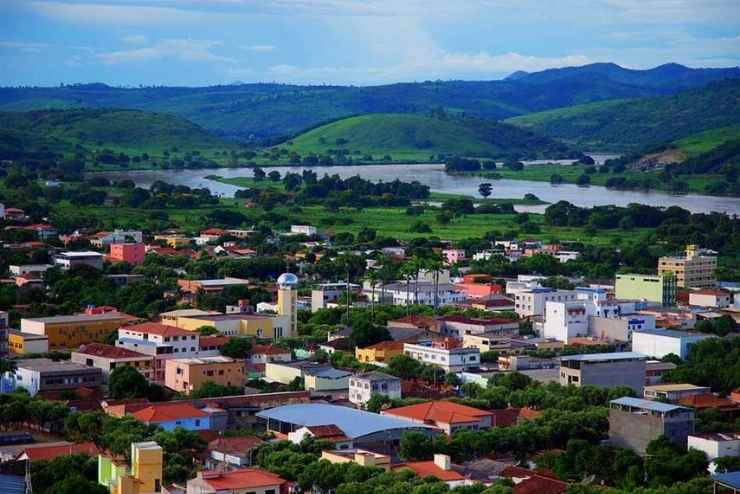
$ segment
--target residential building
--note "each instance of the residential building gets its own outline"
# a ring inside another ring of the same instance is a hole
[[[478,348],[481,353],[495,351],[501,355],[505,356],[522,354],[528,351],[535,349],[534,345],[525,340],[506,337],[500,337],[496,335],[480,334],[482,335],[464,335],[462,346]]]
[[[358,361],[364,363],[369,363],[375,365],[386,365],[393,357],[404,354],[404,343],[401,341],[383,341],[373,345],[363,348],[355,347],[355,356]]]
[[[73,443],[65,441],[60,442],[35,444],[27,445],[23,447],[10,459],[16,461],[29,461],[32,463],[38,461],[49,461],[60,457],[78,454],[84,454],[90,456],[94,456],[99,453],[99,449],[93,441],[78,443]]]
[[[162,491],[163,473],[163,450],[155,441],[131,443],[131,452],[130,457],[131,465],[130,470],[125,463],[116,458],[101,454],[98,455],[98,483],[108,488],[111,494],[142,494],[157,493]]]
[[[720,433],[693,433],[688,436],[687,447],[695,449],[703,452],[707,455],[707,459],[711,461],[723,457],[740,457],[740,433],[734,432],[722,432]]]
[[[50,350],[76,348],[84,344],[99,342],[105,342],[111,333],[132,320],[132,316],[117,312],[109,312],[98,314],[82,314],[35,318],[22,318],[20,330],[23,333],[47,336]]]
[[[711,388],[703,386],[698,386],[691,384],[660,384],[658,385],[650,385],[644,387],[644,398],[653,400],[660,399],[672,402],[677,402],[685,398],[692,396],[711,393]]]
[[[115,262],[126,262],[134,266],[143,264],[146,253],[144,243],[116,243],[114,244],[110,244],[110,248],[109,259]]]
[[[249,359],[250,363],[255,364],[265,364],[269,362],[290,362],[292,359],[292,353],[290,349],[288,349],[274,345],[262,345],[256,344],[251,347]]]
[[[689,305],[694,306],[710,308],[723,309],[729,307],[732,303],[732,297],[731,293],[725,290],[708,288],[689,292]]]
[[[549,301],[566,302],[571,301],[575,301],[577,297],[577,292],[573,290],[557,290],[549,288],[531,288],[533,289],[517,290],[514,296],[515,302],[515,310],[518,315],[523,318],[545,315],[545,304]],[[509,285],[507,282],[507,293],[509,293]]]
[[[447,372],[460,372],[480,367],[480,350],[477,348],[464,348],[459,346],[459,342],[450,339],[446,339],[441,341],[435,341],[430,344],[418,344],[404,343],[404,353],[409,356],[423,363],[440,367]]]
[[[75,252],[69,251],[55,255],[53,259],[55,265],[59,266],[64,270],[68,270],[77,266],[86,265],[99,270],[102,270],[104,258],[104,255],[98,252],[90,251],[79,251]]]
[[[400,399],[402,395],[401,380],[397,377],[377,371],[372,371],[353,375],[349,379],[349,401],[360,407],[364,407],[374,394],[388,397],[392,399]]]
[[[692,346],[701,341],[707,338],[714,337],[711,335],[659,328],[649,330],[645,330],[637,331],[632,334],[632,350],[650,356],[654,358],[661,359],[669,354],[674,354],[682,359],[686,359]]]
[[[544,328],[542,335],[546,338],[553,338],[565,343],[574,338],[582,336],[587,336],[589,332],[588,310],[584,301],[578,300],[574,301],[562,302],[546,301]]]
[[[468,485],[472,485],[473,481],[468,481],[463,475],[452,468],[451,460],[448,455],[440,454],[434,454],[433,460],[427,461],[406,462],[393,466],[392,470],[396,471],[406,469],[412,471],[421,478],[433,477],[438,480],[446,484],[451,489]]]
[[[482,410],[448,401],[431,401],[414,405],[388,409],[380,411],[382,415],[391,416],[416,423],[430,425],[445,432],[448,436],[460,430],[469,429],[478,430],[493,427],[492,418],[494,414],[489,411]]]
[[[172,431],[178,426],[190,431],[207,430],[211,430],[211,417],[207,411],[195,407],[191,402],[175,402],[151,403],[129,414],[137,420],[148,425],[157,425],[168,431]]]
[[[228,471],[208,470],[199,472],[195,478],[187,481],[186,494],[288,494],[288,482],[275,474],[258,468],[245,468]]]
[[[349,379],[352,373],[341,369],[336,369],[332,367],[310,367],[303,369],[304,389],[311,391],[343,391],[348,389],[349,385]]]
[[[220,279],[205,279],[197,280],[179,279],[177,282],[181,290],[192,295],[196,295],[200,291],[208,293],[217,293],[223,291],[226,287],[243,286],[249,286],[249,280],[231,277],[228,277]]]
[[[639,454],[645,454],[649,443],[660,436],[664,436],[679,446],[685,448],[687,444],[688,436],[694,432],[695,419],[693,410],[685,407],[653,401],[628,397],[625,397],[610,401],[609,412],[609,443],[616,447],[633,449]]]
[[[645,380],[647,356],[641,353],[629,352],[611,353],[585,354],[560,357],[560,384],[565,386],[572,385],[579,387],[590,385],[609,388],[620,386],[629,386],[642,396]]]
[[[346,295],[348,287],[346,283],[326,283],[320,284],[313,288],[311,292],[311,311],[315,312],[321,309],[326,308],[328,303],[336,302],[337,300]],[[349,287],[350,293],[355,294],[362,291],[362,286],[357,284],[350,284]]]
[[[401,281],[380,286],[373,290],[364,289],[364,293],[368,298],[372,298],[377,302],[389,303],[395,305],[409,305],[413,304],[434,305],[436,300],[437,306],[452,305],[464,302],[466,299],[466,294],[458,289],[452,283],[438,283],[423,281],[416,282],[412,281]]]
[[[29,275],[34,278],[41,279],[43,278],[48,270],[55,266],[48,264],[26,264],[24,265],[10,265],[9,268],[10,273],[16,276]]]
[[[459,315],[447,315],[434,318],[435,323],[433,327],[438,332],[443,335],[457,337],[462,337],[465,335],[482,335],[513,336],[518,334],[519,328],[519,321],[515,320],[498,318],[472,318]]]
[[[353,447],[367,449],[374,451],[384,452],[392,448],[397,448],[403,435],[410,431],[418,431],[430,437],[440,432],[425,424],[417,424],[407,420],[373,413],[343,406],[318,403],[308,403],[281,406],[261,411],[255,414],[264,421],[268,431],[274,433],[279,437],[285,437],[289,434],[305,426],[335,425],[353,442]]]
[[[648,360],[646,363],[646,385],[654,385],[661,384],[665,373],[677,368],[677,365],[671,362],[664,362],[657,360]]]
[[[715,274],[717,263],[717,258],[713,255],[703,255],[697,245],[687,245],[684,256],[666,257],[660,257],[658,263],[658,274],[673,273],[676,278],[676,284],[678,288],[710,288],[716,286],[716,281]]]
[[[206,462],[206,468],[211,469],[227,470],[252,466],[253,461],[253,455],[258,447],[265,442],[256,436],[238,436],[236,437],[220,437],[208,443],[207,449],[209,456]]]
[[[196,357],[168,359],[165,363],[165,386],[171,389],[188,395],[199,388],[205,383],[209,381],[219,385],[242,388],[246,381],[244,363],[224,356],[214,356],[212,357]]]
[[[318,230],[316,227],[308,225],[291,225],[290,234],[299,234],[309,236],[314,236],[318,234]]]
[[[17,370],[13,373],[6,373],[2,379],[2,392],[8,392],[18,388],[25,388],[32,397],[40,393],[73,390],[82,386],[90,388],[98,388],[102,381],[102,371],[96,368],[92,368],[69,361],[56,361],[46,358],[16,360]]]
[[[218,355],[218,351],[202,351],[200,345],[200,334],[194,331],[188,331],[169,325],[157,323],[144,323],[122,327],[118,331],[118,338],[115,346],[154,357],[152,380],[159,383],[165,383],[165,361],[174,358]]]
[[[216,311],[204,310],[192,308],[190,309],[179,309],[161,313],[159,317],[162,324],[178,327],[178,323],[177,322],[180,317],[194,317],[208,315],[217,315],[222,313]]]
[[[202,315],[186,317],[177,317],[176,324],[181,329],[194,332],[202,326],[211,326],[217,329],[221,335],[232,336],[252,337],[276,340],[283,337],[289,337],[295,334],[291,332],[291,317],[279,315],[240,313],[226,314]]]
[[[49,350],[48,336],[44,335],[40,335],[25,333],[14,330],[8,330],[8,351],[13,354],[18,355],[23,355],[47,353]]]
[[[513,494],[565,494],[569,487],[569,484],[559,479],[554,473],[540,469],[532,470],[513,465],[508,465],[501,472],[500,477],[510,480],[513,485]]]
[[[71,361],[80,364],[101,369],[103,378],[103,382],[107,382],[109,375],[115,368],[129,366],[134,368],[148,379],[152,379],[153,369],[153,356],[137,352],[120,347],[99,343],[90,343],[92,344],[83,345],[76,351],[71,353]]]
[[[112,244],[125,243],[141,243],[143,240],[143,235],[141,231],[127,230],[121,230],[117,229],[112,232],[99,232],[90,239],[90,244],[97,248],[103,248]]]
[[[643,300],[656,303],[665,306],[671,306],[675,305],[676,299],[676,278],[673,272],[666,272],[660,275],[626,274],[617,274],[615,284],[615,296],[619,299],[634,299]]]
[[[625,342],[631,341],[633,333],[637,331],[650,330],[655,329],[655,317],[648,314],[633,313],[614,315],[609,317],[589,316],[589,334],[593,337],[602,340]]]
[[[323,450],[321,454],[321,459],[326,460],[333,464],[348,463],[352,462],[365,467],[373,467],[380,468],[386,471],[390,471],[391,467],[391,457],[388,455],[361,449],[348,449],[340,450],[336,449],[334,450]]]
[[[464,249],[446,249],[442,251],[442,255],[444,259],[446,264],[453,265],[466,260],[466,254]]]

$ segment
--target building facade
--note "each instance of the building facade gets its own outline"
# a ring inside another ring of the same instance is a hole
[[[694,411],[689,408],[653,401],[635,398],[624,397],[610,402],[609,411],[609,443],[616,447],[633,449],[639,454],[645,454],[649,443],[661,436],[665,436],[672,442],[683,448],[687,446],[688,436],[694,432]]]
[[[715,273],[717,264],[717,260],[716,256],[702,255],[697,245],[687,245],[684,256],[666,257],[660,257],[658,263],[658,274],[662,275],[666,273],[671,273],[675,275],[677,288],[711,288],[716,286],[716,280]]]
[[[713,337],[712,335],[659,328],[649,330],[636,331],[632,335],[632,350],[656,358],[662,358],[669,354],[674,354],[682,359],[686,359],[692,346],[701,341],[707,338]]]
[[[672,272],[665,272],[659,275],[625,274],[617,274],[615,282],[615,294],[618,299],[635,299],[644,300],[667,306],[675,305],[676,297],[676,275]]]
[[[105,342],[108,336],[114,331],[132,319],[131,316],[116,312],[109,312],[98,314],[80,314],[76,315],[21,319],[21,332],[31,334],[46,336],[50,350],[76,348],[84,344]]]
[[[367,372],[360,374],[355,374],[349,378],[349,401],[360,407],[365,407],[368,401],[376,394],[394,399],[398,399],[402,398],[401,380],[397,377],[387,374],[379,372]]]
[[[466,348],[458,346],[451,340],[447,340],[440,342],[434,342],[428,345],[422,344],[416,344],[404,343],[404,353],[412,358],[425,364],[439,366],[446,372],[461,372],[480,367],[480,350],[477,348]]]
[[[83,365],[101,369],[103,377],[103,382],[107,382],[110,373],[116,368],[128,366],[135,368],[141,374],[148,379],[153,378],[153,356],[144,354],[116,346],[98,343],[91,343],[93,344],[83,345],[76,351],[71,353],[71,361]]]
[[[212,357],[198,357],[169,359],[165,363],[165,386],[171,389],[187,395],[198,389],[206,382],[212,382],[219,385],[242,388],[245,384],[246,378],[244,363],[224,356],[216,356]]]
[[[46,392],[56,392],[76,389],[82,386],[90,388],[99,387],[102,382],[102,370],[67,361],[55,361],[45,358],[34,359],[18,360],[16,372],[12,374],[8,373],[3,377],[3,392],[7,392],[21,387],[27,390],[31,396]]]
[[[646,365],[647,355],[631,352],[618,352],[616,353],[588,354],[560,357],[560,367],[559,376],[560,384],[564,386],[573,385],[579,387],[590,385],[609,388],[620,386],[629,386],[640,395],[642,395],[646,377]]]

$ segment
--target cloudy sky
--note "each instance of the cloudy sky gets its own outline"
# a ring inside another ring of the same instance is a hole
[[[610,61],[627,67],[644,68],[670,62],[713,67],[740,66],[740,0],[0,0],[0,85],[53,85],[77,82],[102,82],[118,85],[200,85],[236,82],[271,81],[301,83],[373,84],[433,79],[497,79],[517,70],[534,71],[552,67]]]

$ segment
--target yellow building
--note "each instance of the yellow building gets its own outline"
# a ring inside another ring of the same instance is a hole
[[[215,328],[222,334],[228,336],[237,336],[275,339],[296,335],[290,329],[290,321],[289,316],[277,316],[258,314],[237,313],[235,314],[210,314],[185,317],[177,317],[175,321],[176,326],[184,330],[195,331],[202,326],[211,326]]]
[[[700,255],[700,249],[695,245],[687,245],[684,256],[670,257],[660,257],[658,263],[658,273],[661,277],[664,273],[674,273],[676,280],[676,286],[679,288],[710,288],[716,286],[716,280],[715,273],[717,265],[717,256]]]
[[[130,473],[124,462],[118,459],[100,455],[98,457],[98,483],[109,488],[110,494],[145,494],[161,492],[162,488],[163,466],[163,450],[156,442],[150,442],[131,443],[131,466]]]
[[[155,235],[154,238],[155,241],[163,241],[168,247],[176,249],[184,247],[188,247],[191,243],[191,239],[182,235],[178,234],[171,234],[169,235]]]
[[[76,348],[82,345],[97,342],[105,342],[109,335],[127,322],[133,320],[132,316],[116,312],[109,312],[101,314],[84,314],[25,319],[21,319],[21,332],[31,334],[44,336],[48,337],[48,345],[50,350]]]
[[[404,346],[403,342],[397,341],[385,341],[363,348],[355,348],[355,356],[358,361],[364,363],[387,363],[395,356],[403,354],[404,350]]]
[[[391,467],[391,459],[389,455],[377,453],[360,449],[352,450],[326,450],[322,451],[321,458],[335,464],[352,462],[365,467],[374,467],[381,468],[386,471],[390,471]]]
[[[49,351],[48,337],[44,335],[40,335],[24,333],[19,331],[9,330],[8,333],[8,351],[17,355],[22,355],[46,353]]]
[[[297,334],[297,290],[298,280],[297,276],[291,273],[284,273],[277,279],[278,289],[277,314],[288,318],[290,327],[290,334],[294,335]]]

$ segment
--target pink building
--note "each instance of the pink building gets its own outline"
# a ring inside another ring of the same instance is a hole
[[[452,265],[457,263],[466,259],[465,250],[461,249],[447,249],[442,252],[447,264]]]
[[[109,257],[112,261],[125,262],[133,265],[143,264],[146,252],[144,243],[121,243],[119,244],[111,244]]]

